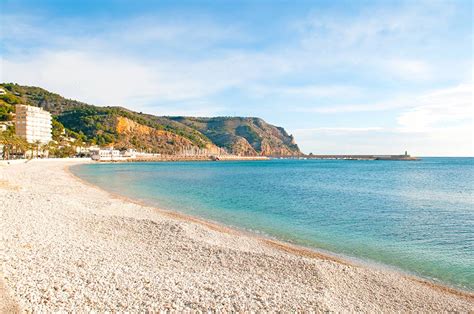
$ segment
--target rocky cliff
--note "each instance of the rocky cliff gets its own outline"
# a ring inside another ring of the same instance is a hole
[[[172,119],[193,128],[198,130],[218,146],[223,147],[236,154],[253,156],[258,155],[273,156],[287,156],[300,155],[301,153],[292,136],[287,134],[283,128],[271,125],[259,118],[237,117],[196,118],[192,117],[173,117]]]
[[[133,147],[140,150],[147,151],[156,151],[165,154],[171,154],[185,150],[196,149],[207,149],[210,153],[217,152],[218,147],[211,143],[207,143],[204,148],[198,146],[189,139],[185,137],[169,131],[156,129],[145,125],[140,124],[128,118],[120,116],[116,118],[116,129],[118,136],[114,144],[115,147],[120,149]]]

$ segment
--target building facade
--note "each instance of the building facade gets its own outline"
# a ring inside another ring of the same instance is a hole
[[[52,119],[50,113],[42,109],[42,108],[24,105],[16,105],[15,129],[15,133],[19,136],[25,139],[30,143],[34,143],[38,141],[45,144],[52,140]]]
[[[90,157],[94,160],[111,161],[121,160],[123,160],[127,159],[123,156],[122,156],[119,150],[116,150],[112,148],[106,148],[108,149],[103,149],[91,150],[92,156]]]

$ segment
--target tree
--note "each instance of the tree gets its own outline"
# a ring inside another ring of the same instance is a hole
[[[6,104],[4,105],[0,104],[0,121],[10,121],[12,120],[12,116],[10,112],[11,112],[11,106]]]
[[[64,132],[64,126],[58,121],[56,117],[53,117],[52,122],[52,136],[53,140],[58,141],[59,141]]]
[[[55,157],[63,158],[68,157],[73,157],[75,154],[75,150],[70,146],[64,146],[66,147],[61,147],[56,150],[55,149],[54,155],[55,153]]]
[[[82,147],[84,146],[84,142],[83,142],[82,138],[78,138],[76,139],[75,139],[72,145],[74,149],[74,150],[77,154],[77,148],[79,148],[79,152],[80,152]]]
[[[12,155],[16,156],[19,154],[24,154],[28,148],[28,144],[26,140],[10,132],[6,131],[0,133],[0,145],[3,145],[3,159],[11,159]]]
[[[43,144],[41,147],[42,153],[43,151],[43,156],[49,157],[49,153],[51,148],[51,142],[50,142]],[[47,152],[47,155],[44,153]]]
[[[14,95],[8,93],[6,94],[0,95],[0,100],[1,100],[11,105],[17,104],[21,103],[21,99],[18,97]]]
[[[42,142],[40,140],[36,140],[34,143],[36,150],[36,158],[39,158],[39,150]]]

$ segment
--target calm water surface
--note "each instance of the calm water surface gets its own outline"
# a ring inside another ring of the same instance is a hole
[[[262,233],[308,247],[319,248],[369,261],[373,261],[398,268],[423,277],[465,289],[474,290],[474,158],[425,158],[415,162],[393,161],[295,160],[228,162],[131,163],[115,164],[90,164],[73,167],[72,171],[77,175],[107,190],[141,200],[151,204]]]

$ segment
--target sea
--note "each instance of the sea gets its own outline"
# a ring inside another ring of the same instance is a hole
[[[106,190],[162,208],[198,217],[313,249],[326,251],[359,261],[393,269],[464,290],[474,291],[474,158],[423,158],[418,161],[334,160],[302,160],[276,159],[265,161],[119,163],[97,163],[74,166],[71,171],[81,178]]]

